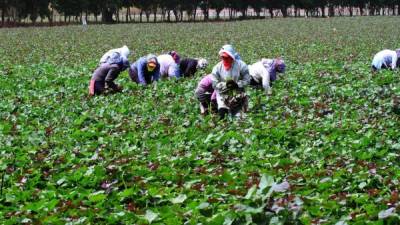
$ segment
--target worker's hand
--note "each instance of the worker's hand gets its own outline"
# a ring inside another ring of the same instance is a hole
[[[239,87],[237,83],[233,80],[228,80],[226,83],[226,85],[227,89],[231,90],[235,90],[239,89]]]
[[[223,94],[224,92],[225,94],[228,90],[227,86],[225,82],[221,82],[217,84],[217,90],[219,90],[219,92]]]

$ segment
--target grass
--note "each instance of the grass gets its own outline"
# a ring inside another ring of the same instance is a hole
[[[1,224],[197,224],[334,224],[339,221],[351,224],[397,224],[399,219],[395,209],[392,216],[383,219],[383,211],[398,207],[400,132],[398,115],[394,112],[392,99],[400,94],[398,72],[383,71],[373,76],[370,71],[370,62],[376,52],[385,48],[395,49],[399,40],[398,17],[362,17],[355,18],[305,19],[281,19],[222,23],[176,24],[94,25],[85,30],[78,26],[46,28],[0,29],[0,76],[2,83],[0,90],[0,170],[3,177],[0,210]],[[286,75],[273,85],[273,95],[268,98],[260,91],[249,89],[251,110],[246,120],[219,122],[215,117],[200,117],[194,90],[203,73],[192,79],[164,81],[145,89],[130,82],[126,72],[116,81],[126,88],[121,94],[91,98],[87,96],[88,82],[98,60],[106,50],[126,44],[133,50],[132,61],[146,54],[176,50],[184,56],[208,58],[210,62],[208,73],[217,62],[219,48],[226,43],[233,44],[246,63],[251,64],[263,57],[284,56],[288,66]],[[276,187],[289,182],[290,188],[281,192]]]

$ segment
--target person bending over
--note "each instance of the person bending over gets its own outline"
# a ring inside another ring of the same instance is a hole
[[[250,84],[254,86],[260,86],[264,89],[266,94],[269,94],[271,90],[272,82],[274,82],[278,77],[278,73],[284,73],[286,67],[285,63],[282,59],[278,58],[274,59],[266,59],[264,58],[259,61],[249,66],[249,72],[251,77],[251,81]]]
[[[390,69],[394,70],[395,68],[399,66],[400,62],[399,58],[400,56],[400,49],[394,50],[396,51],[386,49],[379,52],[374,56],[371,67],[372,67],[372,71],[375,72],[382,69]]]
[[[125,70],[129,67],[129,63],[127,59],[123,57],[119,62],[109,63],[104,63],[99,66],[94,72],[91,79],[89,87],[89,93],[91,96],[98,95],[105,93],[109,90],[112,92],[118,92],[122,91],[122,87],[114,83],[115,79],[119,76],[119,74]]]
[[[186,58],[181,60],[179,65],[181,74],[181,77],[193,77],[197,71],[198,70],[203,70],[208,66],[208,62],[207,60],[202,58],[198,59],[190,58]]]
[[[156,56],[151,54],[148,55],[140,58],[134,63],[130,65],[129,74],[132,81],[137,83],[139,84],[146,85],[150,84],[155,81],[158,81],[160,76],[160,64],[159,64]]]
[[[211,74],[204,76],[198,84],[198,85],[195,91],[195,94],[200,103],[200,111],[202,115],[205,115],[211,112],[216,112],[217,110],[217,106],[216,93],[213,87],[212,82],[212,74]]]

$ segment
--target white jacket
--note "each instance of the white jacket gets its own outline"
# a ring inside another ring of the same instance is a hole
[[[221,90],[225,87],[226,83],[227,80],[231,79],[235,81],[241,89],[242,88],[246,86],[250,83],[250,79],[249,72],[247,64],[240,60],[235,60],[233,64],[231,69],[227,71],[224,67],[222,62],[220,62],[213,68],[212,72],[212,76],[213,86],[217,91],[217,92]]]
[[[250,75],[257,83],[261,83],[263,88],[264,89],[266,93],[268,93],[270,88],[270,75],[269,70],[273,63],[273,60],[269,59],[262,59],[264,60],[255,63],[249,66],[249,71]]]
[[[115,49],[110,50],[103,55],[100,60],[100,63],[105,63],[113,54],[114,53],[118,53],[123,57],[128,58],[130,54],[130,52],[129,48],[125,45],[123,47]]]
[[[160,65],[160,76],[163,77],[174,77],[178,78],[180,77],[180,73],[179,66],[175,61],[171,55],[168,54],[158,55],[157,60]]]
[[[379,70],[384,65],[388,68],[390,68],[395,69],[397,64],[398,57],[396,51],[394,51],[386,49],[379,52],[375,55],[372,62],[372,66]]]

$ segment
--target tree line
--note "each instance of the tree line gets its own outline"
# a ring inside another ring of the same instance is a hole
[[[9,22],[14,22],[29,21],[34,24],[39,21],[46,21],[52,23],[56,15],[62,16],[64,22],[79,22],[93,18],[95,22],[111,23],[114,22],[129,22],[136,21],[136,15],[139,22],[176,21],[195,21],[201,19],[206,21],[212,19],[221,20],[221,13],[224,12],[224,19],[229,20],[252,17],[259,18],[267,16],[272,17],[278,16],[287,17],[294,17],[307,16],[322,17],[366,15],[400,15],[400,0],[0,0],[1,20],[2,24]],[[131,19],[133,14],[135,19]]]

